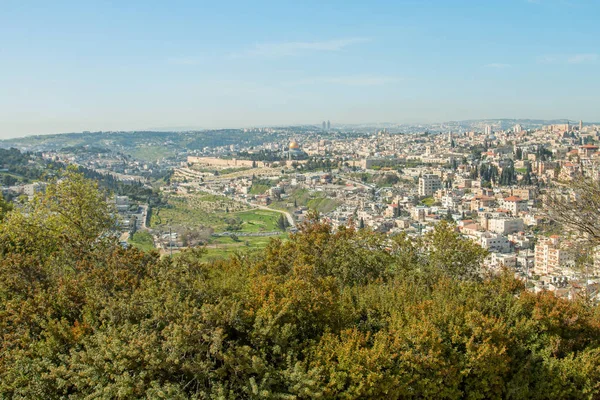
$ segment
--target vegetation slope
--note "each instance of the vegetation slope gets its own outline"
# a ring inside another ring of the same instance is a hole
[[[391,241],[367,230],[341,229],[335,232],[314,217],[286,242],[273,240],[263,253],[209,263],[200,262],[198,249],[173,259],[118,246],[110,234],[113,222],[111,210],[94,184],[71,171],[63,182],[53,185],[26,210],[0,209],[0,288],[0,398],[85,398],[256,399],[260,398],[385,399],[473,399],[496,398],[519,399],[596,398],[600,396],[600,322],[597,308],[582,302],[560,300],[549,293],[531,294],[510,273],[487,277],[477,269],[486,252],[460,237],[445,223],[418,242],[399,235]]]

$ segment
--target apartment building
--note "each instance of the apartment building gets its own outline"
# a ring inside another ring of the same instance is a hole
[[[439,176],[434,174],[423,174],[419,179],[419,185],[418,190],[419,196],[431,196],[438,190],[442,188],[442,184],[441,180]]]
[[[548,238],[540,238],[535,247],[534,270],[537,275],[545,275],[559,273],[561,268],[566,266],[571,260],[570,255],[566,253],[566,251],[560,247],[560,238],[558,235],[554,235]]]

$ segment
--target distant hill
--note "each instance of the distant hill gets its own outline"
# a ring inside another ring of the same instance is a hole
[[[223,130],[191,131],[182,132],[164,131],[166,132],[148,131],[118,132],[94,132],[72,133],[33,136],[4,140],[0,141],[0,148],[8,148],[13,147],[26,151],[37,151],[58,150],[68,147],[91,146],[99,148],[106,148],[144,160],[154,161],[163,158],[171,158],[182,152],[190,150],[200,150],[206,147],[213,147],[235,145],[251,146],[274,140],[277,135],[268,133],[246,133],[242,130],[236,129],[225,129]]]

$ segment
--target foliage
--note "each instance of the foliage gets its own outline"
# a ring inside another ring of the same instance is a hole
[[[288,241],[272,240],[263,252],[204,263],[202,249],[185,251],[173,258],[122,248],[105,233],[111,223],[109,207],[102,203],[103,195],[79,175],[70,173],[67,179],[52,186],[26,213],[13,209],[0,225],[0,398],[164,398],[231,399],[238,398],[409,399],[416,398],[469,399],[500,398],[522,399],[597,398],[600,394],[600,314],[597,308],[557,298],[549,293],[530,294],[509,272],[496,276],[482,276],[477,269],[484,252],[462,238],[445,222],[418,242],[402,234],[391,240],[368,229],[341,228],[335,231],[313,214]]]
[[[589,241],[592,246],[597,246],[600,242],[600,183],[588,177],[580,177],[566,184],[566,193],[562,193],[559,189],[547,194],[545,204],[549,211],[549,215],[551,219],[564,227],[569,231]]]
[[[1,192],[0,193],[0,223],[4,217],[8,212],[12,210],[12,204],[4,200],[4,199]]]
[[[278,229],[285,232],[288,227],[289,227],[289,223],[286,217],[282,214],[281,214],[277,221],[277,225]]]

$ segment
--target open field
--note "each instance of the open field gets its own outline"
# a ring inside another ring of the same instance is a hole
[[[340,205],[340,201],[332,198],[325,197],[325,194],[321,193],[310,193],[308,189],[294,189],[289,192],[288,191],[289,197],[282,201],[276,201],[271,204],[271,208],[293,212],[294,210],[293,204],[296,203],[298,207],[304,206],[322,213],[326,213],[331,211]]]
[[[155,249],[153,238],[151,234],[147,232],[137,232],[127,241],[131,246],[139,249],[143,251],[150,251]]]
[[[251,209],[248,205],[240,203],[225,197],[203,193],[186,196],[174,196],[169,199],[169,208],[161,208],[152,213],[151,227],[158,228],[170,226],[175,229],[184,228],[211,227],[216,232],[230,231],[235,232],[265,232],[277,230],[277,221],[281,214],[274,211]]]
[[[171,149],[170,149],[163,146],[155,145],[153,146],[141,146],[131,150],[130,153],[133,157],[146,161],[156,161],[166,157],[172,157],[177,153]]]
[[[282,235],[267,237],[241,237],[236,241],[229,237],[212,238],[210,244],[206,247],[207,252],[202,258],[208,260],[223,259],[237,252],[243,252],[260,250],[265,248],[272,239],[277,239],[286,240],[288,236],[285,234],[280,234]]]
[[[254,184],[250,187],[249,194],[258,195],[264,194],[270,187],[270,186],[263,184]]]
[[[242,222],[242,232],[268,232],[277,230],[277,221],[281,215],[280,213],[266,210],[252,210],[248,211],[235,213],[235,217],[240,219]]]

